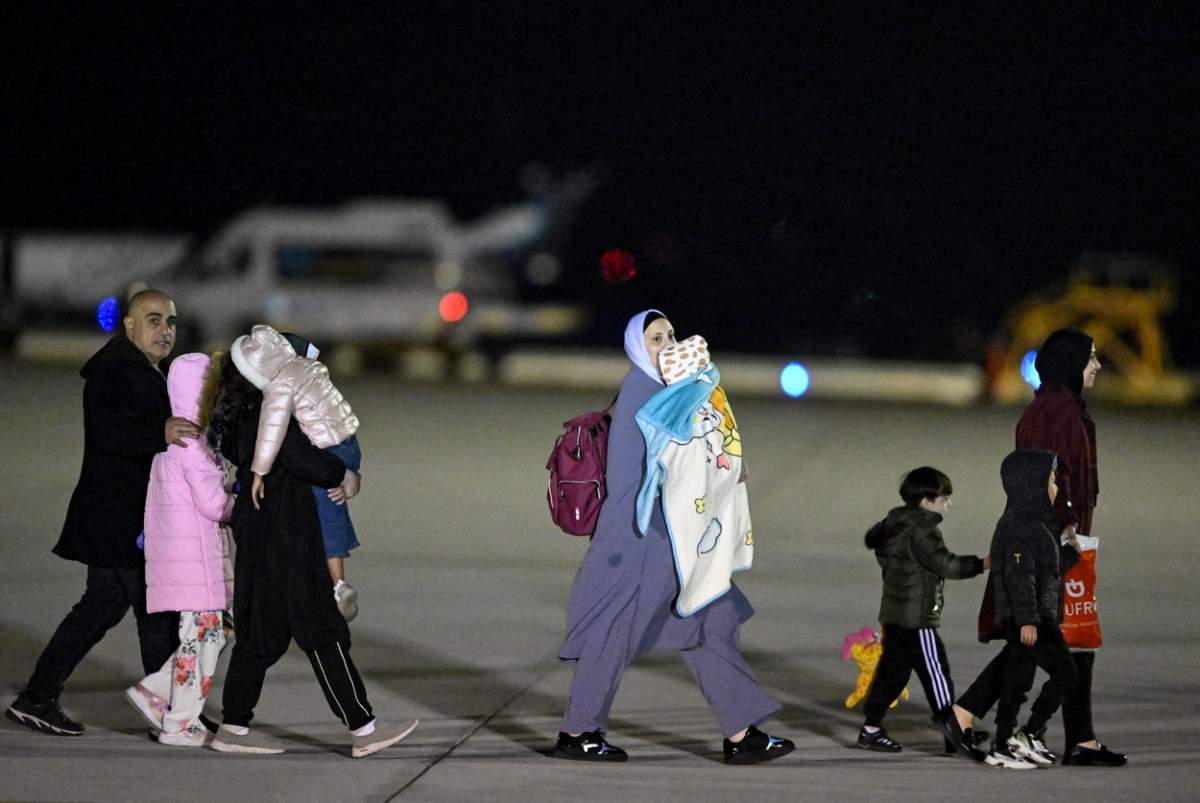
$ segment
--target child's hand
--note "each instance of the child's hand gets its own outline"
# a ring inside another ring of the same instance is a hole
[[[1033,646],[1037,640],[1037,629],[1035,625],[1022,625],[1020,629],[1020,642],[1026,646]]]
[[[251,500],[256,510],[260,509],[260,500],[265,497],[265,484],[262,475],[255,473],[253,477],[251,492]]]
[[[982,558],[983,571],[990,571],[990,556]]]

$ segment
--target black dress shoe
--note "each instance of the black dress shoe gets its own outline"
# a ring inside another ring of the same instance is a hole
[[[948,712],[939,722],[943,732],[945,744],[953,747],[955,752],[977,762],[982,762],[987,756],[977,748],[974,738],[974,731],[970,727],[965,733],[961,728],[957,719],[952,712]]]
[[[991,735],[989,731],[985,729],[968,728],[964,732],[964,740],[969,744],[981,749],[981,752],[987,752],[982,750],[982,746],[986,746],[990,741]],[[957,750],[949,738],[944,738],[944,755],[953,755],[957,753]]]
[[[628,760],[627,752],[607,742],[603,733],[596,731],[582,733],[578,736],[571,736],[564,732],[560,732],[553,753],[554,757],[571,760],[602,762],[623,762]]]
[[[1102,767],[1118,767],[1127,764],[1127,755],[1111,751],[1102,742],[1098,750],[1084,747],[1077,745],[1068,752],[1063,760],[1063,765]]]
[[[726,763],[735,764],[749,764],[769,761],[783,756],[793,751],[795,746],[792,741],[784,738],[770,736],[752,725],[747,729],[747,733],[741,741],[735,743],[727,739],[723,740],[723,749]]]

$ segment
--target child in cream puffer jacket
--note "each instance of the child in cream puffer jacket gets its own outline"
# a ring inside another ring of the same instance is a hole
[[[361,464],[361,453],[356,435],[359,423],[349,404],[331,381],[327,367],[317,360],[320,351],[306,339],[293,334],[281,334],[268,325],[255,325],[248,336],[244,335],[235,340],[231,348],[231,357],[239,372],[263,392],[263,398],[254,456],[251,468],[254,476],[251,497],[256,507],[265,492],[264,478],[271,470],[292,416],[313,444],[334,454],[352,471],[358,472]],[[357,591],[345,581],[343,561],[359,543],[340,489],[327,490],[313,486],[335,598],[342,615],[350,622],[357,614]]]

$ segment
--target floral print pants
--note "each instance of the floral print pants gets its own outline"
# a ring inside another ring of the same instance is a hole
[[[179,647],[159,670],[145,677],[140,683],[168,704],[163,719],[162,731],[166,733],[186,732],[196,734],[205,730],[199,719],[209,691],[220,654],[226,643],[226,619],[222,611],[181,611],[179,615]]]

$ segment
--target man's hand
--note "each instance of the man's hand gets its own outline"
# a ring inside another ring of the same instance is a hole
[[[172,416],[166,420],[164,431],[165,440],[168,445],[176,445],[184,448],[188,447],[183,439],[197,439],[200,435],[200,431],[196,424],[184,417]]]
[[[344,477],[340,485],[328,490],[329,498],[339,505],[343,504],[348,500],[358,494],[361,488],[361,476],[356,472],[347,468]]]
[[[1023,645],[1031,647],[1037,642],[1037,629],[1035,625],[1022,625],[1020,629],[1020,641]]]
[[[1060,543],[1064,546],[1071,546],[1080,552],[1076,529],[1076,525],[1072,524],[1063,529],[1061,536]]]
[[[260,509],[260,500],[265,497],[265,483],[262,475],[254,473],[252,482],[251,495],[252,504],[256,510]]]
[[[990,556],[982,558],[983,570],[985,571],[989,571],[991,565],[990,560]]]

